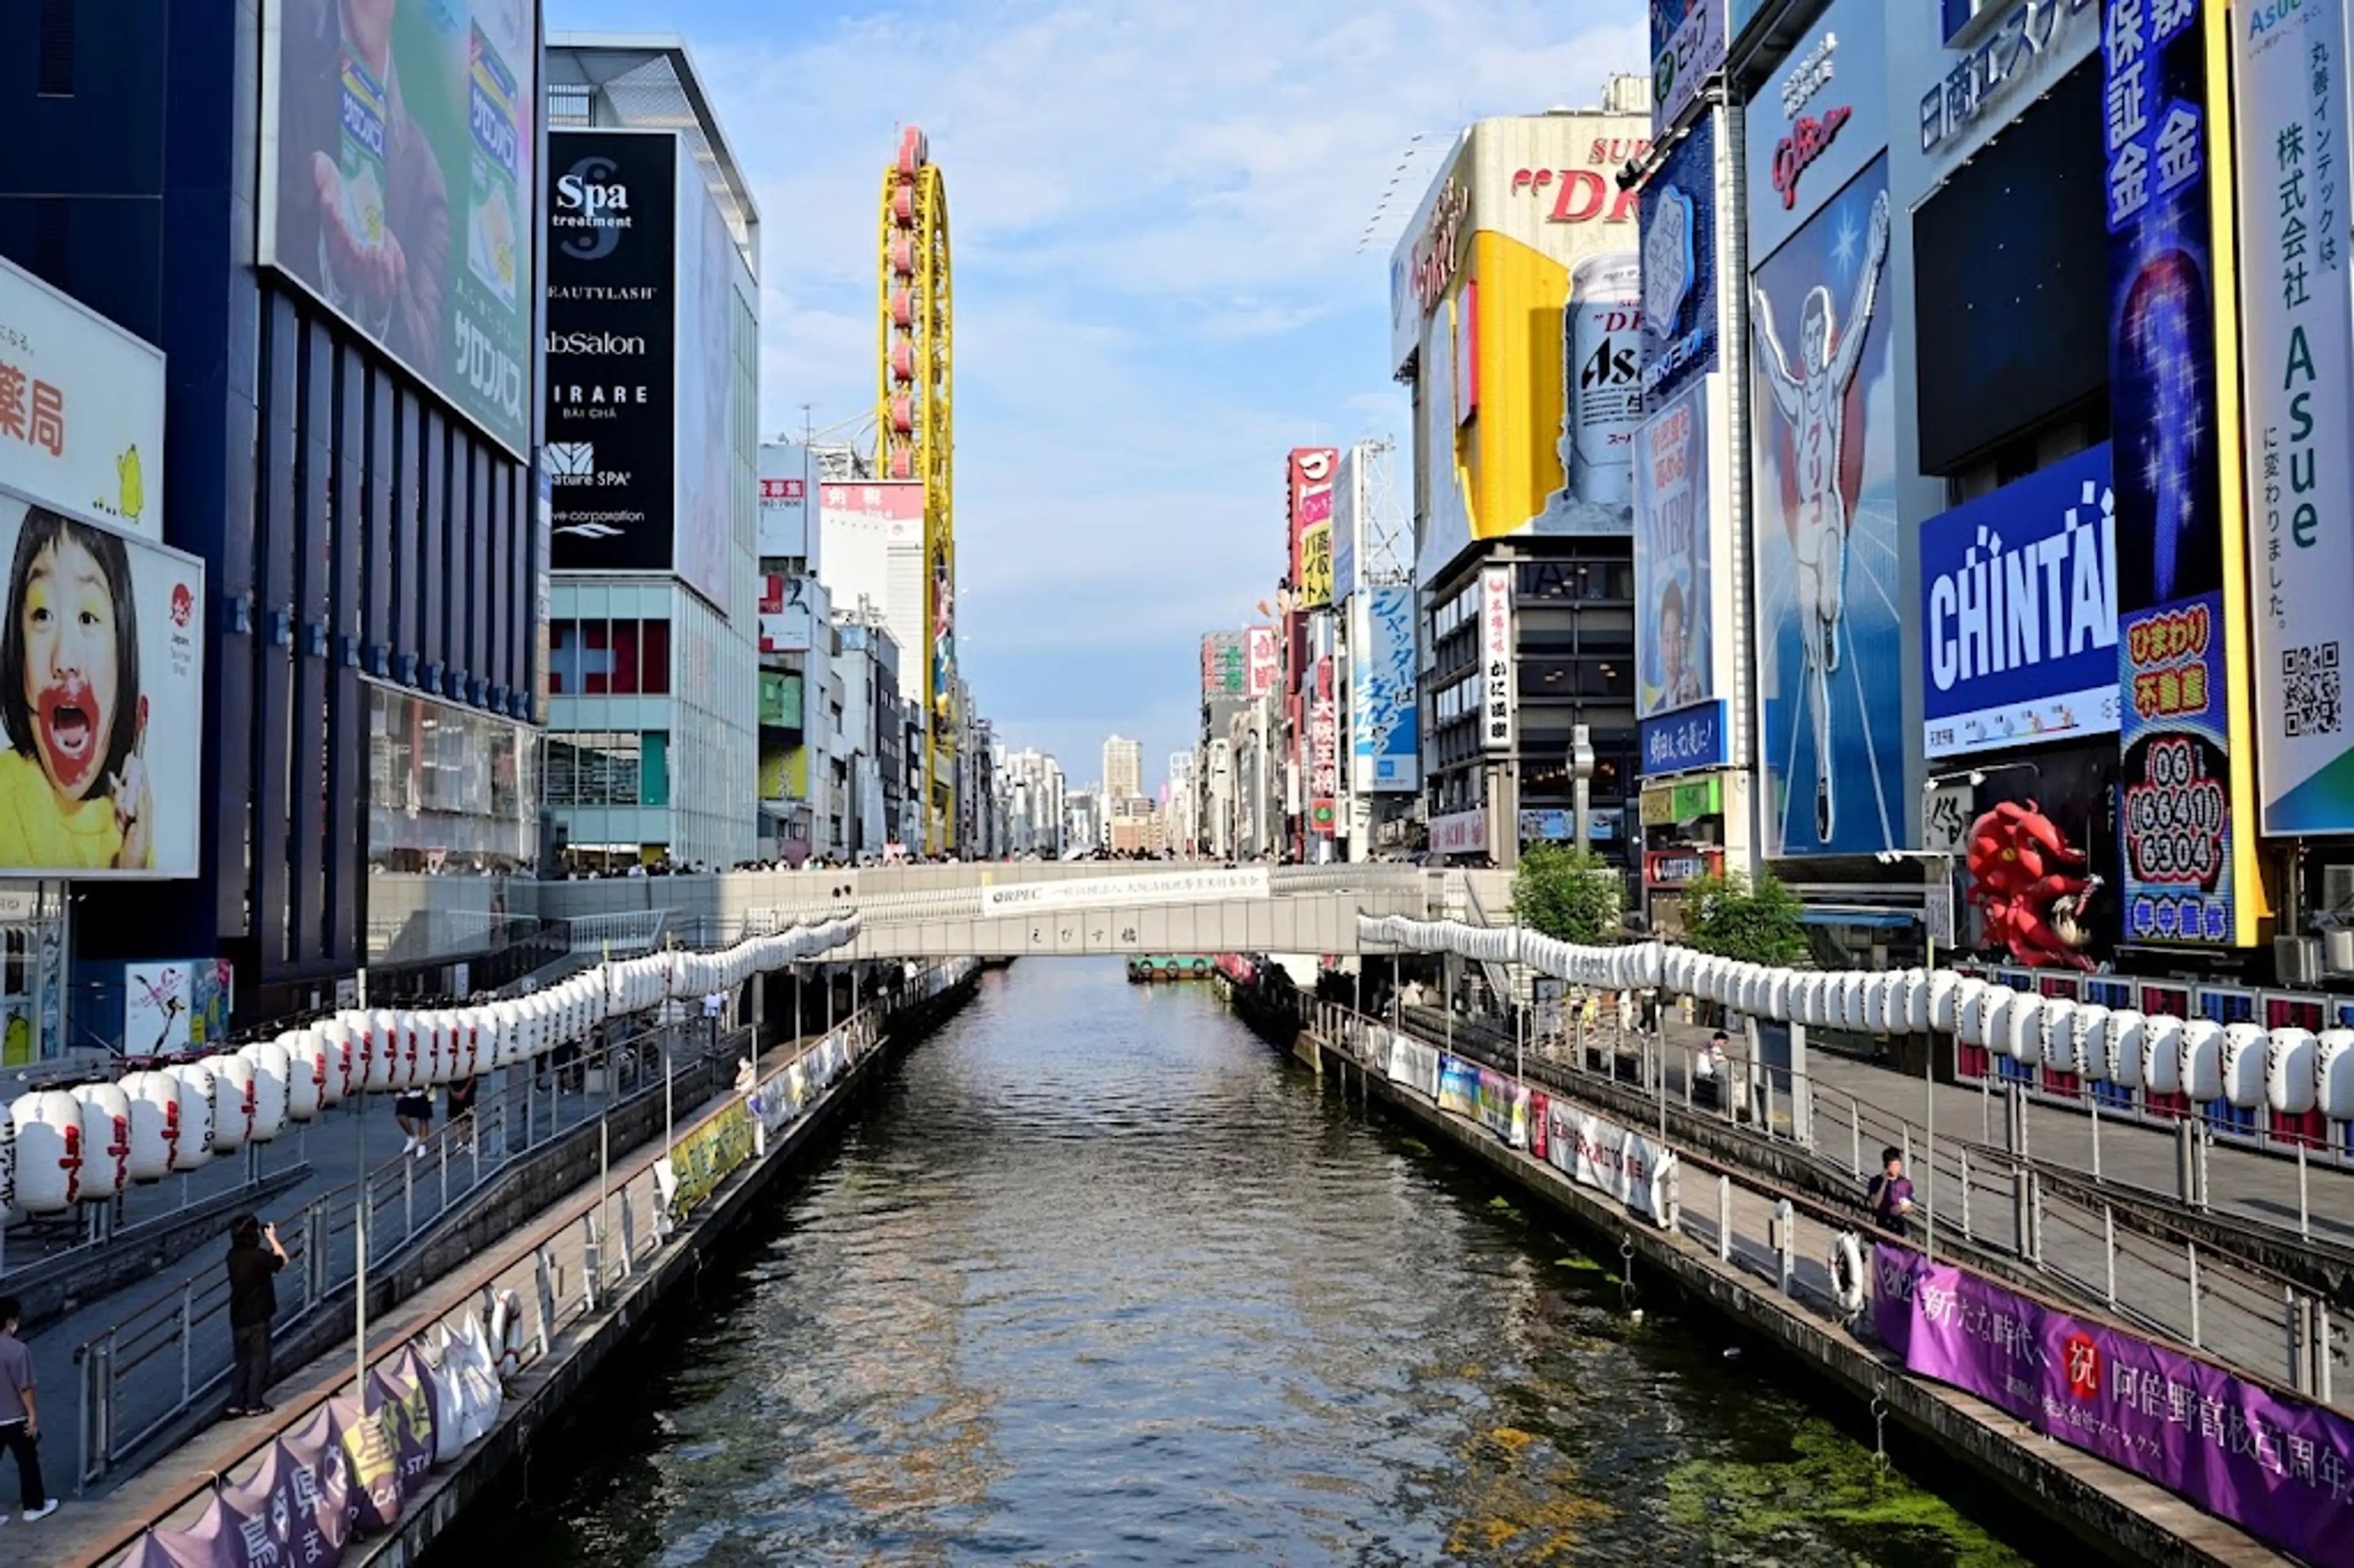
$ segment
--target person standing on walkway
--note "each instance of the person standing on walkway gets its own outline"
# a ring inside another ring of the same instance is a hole
[[[1901,1239],[1908,1234],[1908,1217],[1914,1206],[1912,1183],[1906,1175],[1901,1151],[1893,1146],[1882,1150],[1882,1171],[1872,1178],[1867,1188],[1867,1200],[1874,1221],[1883,1231]]]
[[[448,1089],[449,1132],[461,1150],[472,1149],[475,1138],[474,1109],[478,1083],[473,1076],[452,1081]]]
[[[227,1262],[235,1364],[227,1414],[235,1417],[265,1414],[274,1409],[264,1398],[271,1381],[270,1333],[276,1308],[274,1276],[289,1260],[272,1225],[249,1213],[231,1224],[231,1245]]]
[[[17,1466],[22,1490],[23,1517],[27,1522],[37,1521],[56,1510],[58,1501],[46,1496],[38,1457],[39,1423],[34,1367],[29,1351],[16,1336],[22,1308],[16,1297],[0,1297],[0,1445],[12,1454]],[[6,1523],[6,1516],[0,1513],[0,1523]]]
[[[433,1107],[431,1090],[429,1086],[402,1091],[396,1098],[396,1120],[405,1138],[403,1152],[422,1159],[430,1132]]]

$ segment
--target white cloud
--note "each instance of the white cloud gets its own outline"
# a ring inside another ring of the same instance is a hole
[[[1214,0],[1167,8],[1116,0],[1019,0],[964,5],[915,0],[790,21],[740,0],[687,0],[681,16],[731,145],[752,180],[764,230],[764,430],[799,429],[806,402],[820,423],[854,417],[874,403],[879,184],[903,120],[923,124],[947,176],[955,270],[960,610],[975,673],[1015,673],[980,651],[1057,648],[1070,669],[1048,690],[980,689],[1005,739],[1055,718],[1136,732],[1140,711],[1173,727],[1144,734],[1153,759],[1188,740],[1193,692],[1097,689],[1087,666],[1149,649],[1187,680],[1202,630],[1243,622],[1283,569],[1281,454],[1291,445],[1406,432],[1410,411],[1386,374],[1387,242],[1359,244],[1414,136],[1443,144],[1469,117],[1597,101],[1604,74],[1645,65],[1644,9],[1636,0],[1570,7],[1528,0],[1404,0],[1371,7],[1317,0]],[[625,0],[556,0],[553,26],[620,24]],[[1421,158],[1388,195],[1389,231],[1419,197],[1436,160]],[[1092,644],[1106,660],[1069,660]]]

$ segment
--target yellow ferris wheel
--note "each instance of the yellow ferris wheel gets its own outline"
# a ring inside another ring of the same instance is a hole
[[[927,850],[955,848],[958,721],[954,632],[955,553],[952,523],[952,326],[949,223],[944,180],[919,128],[903,129],[896,160],[884,173],[880,220],[879,353],[876,467],[883,478],[924,483],[924,675],[928,736],[925,748]]]

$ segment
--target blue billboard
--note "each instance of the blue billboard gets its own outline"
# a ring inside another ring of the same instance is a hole
[[[1718,362],[1717,217],[1713,201],[1721,126],[1719,112],[1709,109],[1644,185],[1638,197],[1641,269],[1643,385],[1647,408],[1655,409],[1692,381],[1716,368]]]
[[[2233,217],[2208,165],[2210,109],[2228,123],[2228,29],[2221,5],[2105,6],[2105,146],[2110,281],[2111,420],[2115,455],[2119,680],[2122,702],[2119,832],[2126,940],[2253,946],[2262,911],[2250,841],[2255,770],[2232,742],[2244,729],[2251,700],[2239,476],[2221,466],[2242,451],[2236,385],[2218,347],[2235,334]]]
[[[1641,721],[1639,732],[1640,772],[1645,776],[1723,767],[1730,761],[1724,703],[1718,699]]]
[[[1902,603],[1894,474],[1894,390],[1884,273],[1891,228],[1884,152],[1832,196],[1753,275],[1752,458],[1762,763],[1766,781],[1765,850],[1768,856],[1872,853],[1905,843],[1916,815],[1903,799],[1904,761],[1911,746],[1903,726]]]
[[[2105,442],[1924,523],[1920,531],[1924,756],[1936,758],[2117,731],[2119,723],[2115,502],[2109,447]]]
[[[1416,591],[1408,585],[1361,588],[1349,600],[1352,669],[1350,718],[1353,788],[1365,792],[1409,792],[1420,789],[1419,770]]]

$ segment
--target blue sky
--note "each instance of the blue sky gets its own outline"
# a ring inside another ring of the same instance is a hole
[[[1426,155],[1398,183],[1374,245],[1358,247],[1414,137],[1440,149],[1470,117],[1597,102],[1604,75],[1646,63],[1640,0],[1541,5],[1521,0],[1205,0],[1172,7],[1129,0],[916,1],[892,5],[753,0],[546,0],[549,28],[677,32],[685,37],[754,192],[763,223],[763,429],[771,434],[853,418],[874,403],[876,196],[900,123],[922,124],[947,178],[954,256],[960,650],[966,673],[1003,740],[1054,750],[1075,780],[1093,781],[1107,733],[1142,737],[1149,780],[1193,739],[1201,633],[1248,623],[1284,570],[1282,462],[1288,447],[1409,434],[1406,407],[1387,372],[1386,260],[1399,224],[1436,170]]]

